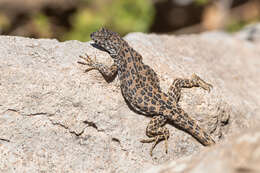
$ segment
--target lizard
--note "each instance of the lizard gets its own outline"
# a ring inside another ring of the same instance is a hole
[[[117,75],[120,82],[121,93],[125,99],[134,110],[140,113],[151,116],[153,117],[148,124],[146,130],[147,139],[139,140],[143,143],[153,143],[150,152],[151,157],[154,147],[161,141],[165,141],[165,151],[167,154],[168,148],[168,139],[170,135],[169,131],[164,125],[169,121],[182,130],[188,133],[200,142],[203,146],[209,146],[215,143],[214,139],[202,128],[198,124],[195,120],[188,115],[178,104],[181,94],[182,88],[186,88],[199,87],[209,92],[213,86],[203,80],[193,72],[191,79],[175,78],[167,93],[163,92],[160,86],[158,77],[154,70],[149,66],[143,63],[141,55],[136,51],[117,33],[103,27],[98,30],[90,35],[91,39],[94,41],[94,45],[108,52],[112,58],[114,63],[110,67],[98,62],[87,55],[84,56],[80,55],[84,62],[78,62],[84,65],[88,65],[90,67],[85,71],[97,70],[106,78],[110,78]]]

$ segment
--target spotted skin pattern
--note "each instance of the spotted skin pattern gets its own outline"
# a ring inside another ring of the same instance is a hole
[[[143,63],[141,55],[128,45],[129,44],[116,33],[103,28],[91,34],[92,39],[96,45],[106,50],[114,60],[114,64],[110,67],[108,67],[91,59],[88,55],[84,56],[79,56],[86,62],[82,63],[90,67],[85,71],[89,71],[94,69],[99,71],[105,78],[110,78],[113,76],[118,75],[120,82],[120,86],[123,96],[133,109],[139,112],[153,117],[146,129],[146,135],[150,138],[146,139],[142,139],[141,142],[146,143],[153,143],[150,153],[152,157],[152,152],[156,145],[161,141],[165,140],[165,148],[166,154],[168,149],[167,141],[169,137],[169,130],[164,125],[169,121],[195,138],[203,145],[208,146],[215,143],[212,137],[201,128],[194,119],[193,119],[180,107],[178,103],[181,93],[181,89],[184,88],[200,87],[209,92],[213,85],[207,83],[194,73],[189,80],[180,78],[174,80],[167,94],[162,91],[159,84],[159,79],[153,69]]]

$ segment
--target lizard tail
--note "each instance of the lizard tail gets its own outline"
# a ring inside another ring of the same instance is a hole
[[[213,138],[203,129],[198,125],[196,121],[187,115],[187,113],[183,112],[180,114],[176,114],[172,117],[173,123],[177,125],[178,127],[187,132],[195,138],[202,144],[205,146],[209,146],[215,144],[215,142]]]

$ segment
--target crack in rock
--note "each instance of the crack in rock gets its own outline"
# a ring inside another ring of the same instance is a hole
[[[117,144],[121,149],[123,151],[127,151],[127,149],[125,149],[121,143],[121,142],[118,138],[112,137],[112,142],[118,143]]]
[[[121,144],[120,140],[114,137],[113,136],[112,141],[119,143],[117,144]]]
[[[102,130],[98,129],[97,125],[93,122],[85,120],[86,121],[82,121],[89,126],[95,128],[98,132],[102,132],[105,130]]]
[[[44,112],[40,112],[38,113],[33,113],[25,115],[27,116],[32,116],[43,115],[47,115],[49,113]]]
[[[10,108],[8,109],[2,113],[5,114],[9,112],[14,112],[20,114],[20,111],[15,109]]]
[[[84,132],[85,128],[81,131],[78,133],[74,131],[72,131],[68,128],[70,127],[68,127],[63,124],[58,122],[54,122],[53,120],[50,120],[53,125],[56,125],[61,127],[69,131],[69,133],[70,133],[76,136],[77,137],[81,136]]]
[[[45,112],[41,112],[31,113],[27,114],[22,112],[19,110],[14,109],[10,108],[8,109],[3,113],[11,112],[15,112],[18,113],[23,116],[33,117],[34,116],[42,115],[53,116],[54,114],[49,113]]]
[[[1,141],[10,142],[10,140],[9,139],[1,138],[0,139]]]

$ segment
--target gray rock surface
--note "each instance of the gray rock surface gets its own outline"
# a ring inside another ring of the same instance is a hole
[[[241,39],[247,40],[255,43],[256,44],[260,44],[260,23],[258,24],[252,24],[247,26],[241,30],[241,31],[234,34],[235,36]]]
[[[210,93],[198,88],[184,89],[180,102],[184,110],[197,120],[199,124],[212,134],[218,144],[210,149],[204,147],[192,137],[168,124],[170,132],[168,155],[164,153],[164,143],[158,144],[153,153],[153,158],[149,154],[151,144],[143,144],[138,141],[145,136],[145,129],[151,118],[131,112],[121,95],[117,77],[112,83],[107,83],[97,71],[84,73],[85,66],[78,64],[77,61],[81,61],[79,55],[86,54],[106,64],[111,64],[112,60],[107,53],[99,50],[86,43],[75,41],[60,42],[48,39],[33,39],[18,37],[0,36],[0,146],[0,172],[142,172],[146,171],[153,166],[179,159],[191,158],[199,153],[212,153],[230,140],[232,136],[240,133],[249,127],[259,126],[260,104],[260,77],[260,52],[259,45],[249,41],[222,33],[214,32],[199,35],[179,36],[172,36],[136,33],[129,34],[125,38],[137,51],[143,55],[144,62],[152,67],[160,76],[162,89],[166,91],[175,77],[189,78],[193,72],[196,73],[209,83],[213,84],[214,88]]]
[[[169,163],[154,167],[150,168],[146,173],[183,173],[181,172],[190,173],[242,173],[259,173],[260,171],[260,127],[256,128],[253,128],[244,132],[238,135],[233,136],[230,140],[224,143],[211,148],[202,152],[198,154],[193,157],[185,157],[176,161],[169,162]]]

